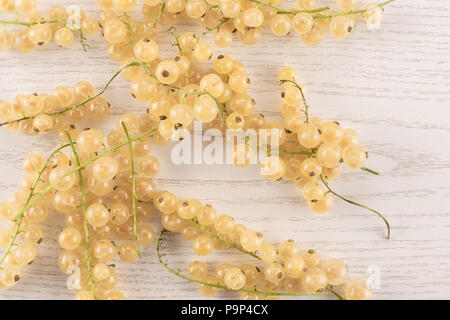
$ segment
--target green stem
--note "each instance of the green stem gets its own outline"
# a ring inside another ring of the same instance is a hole
[[[314,156],[315,154],[316,153],[304,151],[298,151],[294,152],[294,151],[280,150],[280,153],[288,154],[293,155],[305,155]]]
[[[378,176],[379,174],[380,176],[380,173],[369,168],[365,167],[361,167],[360,169],[362,170]]]
[[[176,42],[175,45],[177,46],[180,56],[182,57],[184,53],[183,54],[183,49],[182,49],[180,44],[178,35],[175,33],[175,29],[176,28],[172,27],[168,30],[170,34],[171,33],[174,38]],[[186,86],[187,85],[189,84],[189,76],[187,70],[184,74]]]
[[[321,174],[320,179],[325,186],[328,190],[329,193],[331,193],[344,201],[348,203],[365,209],[370,211],[374,213],[383,220],[387,228],[387,239],[390,239],[390,225],[388,221],[382,214],[375,210],[369,207],[353,201],[348,199],[347,199],[330,188],[327,182],[323,177]]]
[[[175,28],[173,27],[171,27],[168,31],[174,38],[176,42],[176,45],[178,48],[180,55],[183,56],[183,51],[180,44],[178,35],[175,32]]]
[[[204,32],[199,35],[194,35],[194,37],[198,40],[199,40],[208,34],[216,30],[218,31],[224,24],[230,20],[230,18],[223,18],[218,25],[212,28],[207,28],[207,31]]]
[[[194,219],[193,222],[197,228],[206,234],[210,237],[215,239],[227,245],[228,247],[233,248],[241,252],[259,260],[262,260],[258,255],[252,252],[246,250],[240,246],[236,245],[235,243],[229,242],[223,239],[218,235],[208,230]]]
[[[282,80],[281,82],[282,84],[287,83],[291,83],[297,88],[298,88],[301,94],[303,102],[305,108],[304,112],[305,116],[305,123],[309,123],[309,106],[306,100],[303,90],[299,84],[294,81],[290,80]]]
[[[374,8],[379,7],[381,8],[395,1],[396,0],[390,0],[385,2],[374,6],[367,9],[357,10],[353,11],[355,10],[346,11],[334,14],[328,15],[314,15],[313,17],[316,19],[331,18],[339,16],[351,15],[356,14],[361,14],[374,9]],[[253,0],[249,0],[251,1]]]
[[[347,300],[344,297],[334,290],[333,286],[329,285],[327,285],[326,290],[327,290],[334,295],[340,300]]]
[[[156,26],[160,21],[160,20],[165,8],[165,1],[163,1],[160,6],[160,10],[159,10],[155,20],[154,22],[154,26]]]
[[[85,236],[85,259],[87,267],[88,274],[88,278],[90,286],[94,299],[96,299],[96,295],[94,282],[92,273],[91,258],[89,250],[89,233],[87,217],[86,212],[86,195],[85,191],[83,178],[82,174],[82,170],[78,170],[79,186],[81,194],[81,198],[82,204],[81,202],[83,213],[83,220],[84,218],[83,224]],[[77,166],[80,166],[80,160],[76,149],[73,141],[68,131],[65,131],[68,140],[72,150]]]
[[[330,7],[323,7],[315,9],[305,10],[287,10],[283,8],[275,6],[269,3],[264,2],[257,0],[249,0],[249,1],[257,3],[263,6],[266,6],[275,9],[277,14],[291,14],[295,15],[295,14],[303,12],[310,13],[315,13],[322,12],[330,9],[328,8]]]
[[[80,40],[82,47],[85,52],[87,52],[87,49],[86,48],[90,46],[83,41],[87,40],[85,39],[83,31],[80,28]]]
[[[178,271],[172,269],[168,264],[168,262],[163,260],[163,254],[161,253],[161,249],[165,233],[167,233],[170,231],[163,229],[160,234],[157,244],[157,253],[159,262],[170,272],[175,275],[181,278],[190,282],[225,290],[228,291],[239,291],[241,292],[262,295],[266,297],[271,296],[296,296],[319,295],[326,295],[329,293],[323,292],[310,293],[300,292],[270,292],[260,291],[256,289],[252,290],[242,289],[237,290],[233,290],[223,285],[216,283],[209,283],[199,280],[190,278],[182,274]]]
[[[60,147],[51,153],[51,154],[47,159],[44,165],[40,171],[39,171],[37,176],[30,190],[30,192],[25,203],[25,207],[29,204],[34,195],[34,191],[41,180],[43,173],[55,155],[65,148],[69,147],[71,144],[65,144]],[[27,209],[25,210],[21,210],[16,217],[17,222],[17,226],[15,231],[6,250],[3,254],[2,258],[0,260],[0,266],[1,266],[14,245],[17,237],[19,235],[20,231],[21,224],[25,213]]]
[[[23,22],[11,20],[0,20],[0,24],[9,24],[25,26],[31,26],[41,24],[66,24],[67,22],[68,21],[58,20],[52,20],[36,22]]]
[[[122,126],[128,141],[129,151],[131,163],[132,186],[132,205],[133,227],[133,232],[135,240],[137,245],[138,241],[137,226],[136,205],[136,198],[137,200],[136,191],[136,175],[133,148],[130,135],[124,122],[122,122]],[[138,247],[138,256],[141,257],[141,256],[140,252]]]

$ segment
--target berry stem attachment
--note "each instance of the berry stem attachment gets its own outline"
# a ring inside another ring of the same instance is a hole
[[[385,2],[368,8],[369,9],[356,10],[344,11],[339,13],[328,15],[314,15],[313,18],[316,19],[331,18],[339,16],[343,16],[357,14],[361,14],[374,9],[378,7],[381,8],[395,1],[396,0],[390,0]],[[251,1],[253,0],[249,0]]]
[[[387,230],[387,239],[390,239],[390,225],[388,221],[382,214],[375,210],[369,207],[359,203],[353,201],[346,198],[332,190],[324,177],[321,174],[320,179],[324,185],[328,190],[329,193],[331,193],[347,203],[360,207],[370,211],[374,213],[383,220],[386,226]]]
[[[164,228],[160,234],[157,244],[157,254],[159,262],[170,272],[175,275],[181,278],[190,282],[225,290],[228,291],[239,291],[241,292],[262,295],[266,297],[271,296],[298,296],[321,295],[328,295],[328,293],[326,292],[304,293],[306,292],[270,292],[260,291],[256,289],[250,290],[245,289],[233,290],[225,286],[218,283],[208,283],[203,281],[190,278],[182,274],[178,271],[171,268],[168,264],[168,262],[163,260],[163,254],[161,253],[161,249],[165,234],[170,232]]]
[[[224,121],[224,111],[220,102],[212,95],[209,92],[205,91],[196,91],[186,92],[181,89],[181,88],[171,85],[160,82],[157,78],[155,74],[153,74],[149,68],[148,64],[144,63],[136,63],[141,66],[142,66],[149,75],[157,81],[157,84],[166,87],[171,90],[179,92],[185,96],[191,95],[194,96],[198,96],[207,95],[211,97],[214,101],[218,110],[219,116],[222,121]]]
[[[81,199],[82,203],[81,204],[83,212],[83,225],[85,237],[85,259],[87,267],[88,277],[89,282],[90,286],[94,299],[96,299],[96,295],[94,282],[92,273],[91,258],[89,250],[89,231],[87,218],[86,211],[86,195],[82,173],[82,171],[85,167],[81,165],[77,150],[76,151],[75,145],[68,131],[65,131],[68,140],[72,150],[75,159],[76,165],[81,168],[77,171],[79,180],[79,187],[81,194]]]
[[[136,198],[137,200],[136,191],[136,174],[134,156],[133,148],[130,135],[124,122],[121,122],[122,126],[128,141],[129,151],[131,163],[132,186],[132,205],[133,227],[133,232],[135,240],[137,246],[138,239],[137,228],[136,205]],[[141,254],[138,247],[138,256],[141,257]]]
[[[34,195],[34,191],[41,180],[42,175],[54,156],[62,150],[70,146],[70,144],[66,144],[61,146],[51,153],[51,154],[47,159],[44,165],[40,171],[39,171],[37,176],[30,190],[29,194],[25,203],[25,207],[30,203]],[[0,261],[0,266],[1,266],[14,245],[18,235],[20,234],[20,229],[23,218],[25,213],[28,208],[25,210],[21,210],[16,217],[15,220],[17,220],[17,226],[14,234],[11,239],[9,244]]]

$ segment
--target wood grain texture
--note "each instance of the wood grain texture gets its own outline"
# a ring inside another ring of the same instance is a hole
[[[245,47],[236,42],[226,50],[216,49],[216,53],[226,53],[246,64],[252,82],[250,92],[257,100],[257,111],[275,119],[280,117],[280,89],[276,81],[279,68],[285,65],[294,65],[307,88],[307,95],[314,115],[338,121],[344,126],[357,129],[370,154],[368,166],[382,172],[379,178],[361,172],[347,171],[332,187],[346,196],[379,209],[388,217],[392,225],[392,240],[385,240],[383,223],[370,213],[337,200],[332,211],[325,215],[315,215],[309,211],[295,186],[287,181],[269,182],[260,177],[256,168],[241,169],[227,166],[174,166],[170,161],[170,149],[154,148],[163,165],[158,184],[184,198],[192,197],[211,203],[222,213],[232,214],[240,223],[263,232],[268,242],[276,243],[289,238],[295,239],[303,249],[314,248],[326,257],[338,257],[347,261],[351,276],[368,278],[367,267],[376,266],[381,270],[381,286],[375,293],[376,299],[450,299],[450,105],[450,2],[435,0],[398,1],[386,8],[382,30],[372,32],[361,24],[347,40],[339,41],[329,36],[318,48],[308,48],[294,35],[278,38],[265,31],[261,42],[253,47]],[[90,80],[100,89],[117,69],[117,65],[107,58],[104,41],[100,37],[88,39],[90,47],[85,54],[76,42],[68,49],[59,49],[54,44],[26,56],[13,51],[0,54],[0,99],[9,100],[19,93],[48,93],[59,84],[71,86],[80,80]],[[56,239],[63,225],[62,216],[55,214],[45,225],[45,238],[38,250],[38,257],[32,266],[25,268],[21,283],[8,291],[0,292],[1,299],[72,299],[73,293],[65,287],[66,277],[57,268],[57,257],[60,251]],[[134,265],[118,264],[120,287],[133,299],[201,298],[195,286],[187,283],[166,272],[157,260],[154,246],[145,250],[143,259]],[[0,199],[6,200],[20,187],[21,163],[27,152],[50,152],[59,141],[53,134],[40,137],[12,136],[1,129],[0,176]],[[115,116],[127,112],[144,113],[146,106],[131,99],[127,81],[118,79],[106,93]],[[167,244],[168,259],[183,270],[194,257],[189,243],[174,236]],[[225,260],[240,263],[250,261],[234,252],[217,253],[205,260],[215,263]],[[163,32],[159,37],[162,58],[173,56],[172,38]],[[94,0],[82,0],[76,2],[92,16],[100,12]],[[177,26],[178,31],[199,29],[189,23]],[[114,125],[113,117],[99,125],[106,130]],[[53,1],[41,0],[41,10],[47,11]],[[221,293],[220,298],[232,298],[237,296]],[[156,214],[152,224],[159,229]],[[63,4],[71,4],[69,0],[58,0]]]

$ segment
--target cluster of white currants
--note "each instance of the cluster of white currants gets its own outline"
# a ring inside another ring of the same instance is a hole
[[[2,0],[0,3],[0,11],[6,13],[16,13],[23,18],[23,21],[15,20],[1,20],[0,23],[14,25],[20,25],[29,28],[12,34],[5,27],[0,32],[0,52],[9,50],[13,48],[22,53],[28,53],[33,51],[38,47],[44,46],[53,40],[58,46],[65,47],[71,45],[74,40],[74,32],[79,32],[84,47],[84,35],[91,36],[97,34],[99,30],[99,25],[97,19],[87,17],[86,13],[77,6],[66,7],[59,5],[52,6],[49,12],[49,18],[47,19],[44,14],[38,11],[38,0]]]
[[[235,223],[233,217],[226,215],[220,215],[210,205],[206,205],[195,199],[178,200],[175,195],[166,190],[157,194],[153,201],[156,208],[163,213],[161,220],[162,225],[167,231],[179,233],[187,240],[192,240],[192,247],[195,253],[201,256],[210,255],[214,249],[221,250],[232,248],[238,248],[241,252],[251,255],[265,264],[264,272],[255,264],[245,264],[239,267],[225,263],[219,264],[213,275],[209,274],[206,263],[199,261],[194,261],[188,265],[188,273],[192,278],[201,282],[199,289],[202,295],[209,297],[216,295],[222,286],[232,290],[241,290],[241,299],[264,299],[272,296],[266,292],[274,293],[282,291],[312,293],[326,290],[331,287],[346,285],[344,289],[346,299],[371,299],[372,292],[365,280],[357,279],[347,281],[347,267],[342,260],[336,259],[322,260],[321,256],[314,250],[301,251],[293,240],[282,241],[277,247],[265,243],[263,235],[258,231],[247,229],[244,225]]]
[[[62,86],[56,87],[52,94],[44,94],[18,95],[10,102],[0,101],[0,119],[4,121],[0,126],[5,126],[8,131],[13,133],[21,130],[26,134],[32,136],[39,134],[45,134],[51,132],[59,132],[64,137],[64,130],[73,131],[74,125],[89,118],[97,120],[103,119],[109,115],[110,104],[105,98],[96,95],[93,85],[87,81],[79,81],[72,90],[72,88]]]

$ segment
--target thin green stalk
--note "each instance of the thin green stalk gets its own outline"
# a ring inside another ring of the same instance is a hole
[[[66,24],[67,22],[68,21],[58,20],[51,20],[45,21],[47,20],[36,22],[23,22],[12,20],[0,20],[0,24],[9,24],[25,26],[31,26],[41,24]]]
[[[377,5],[373,7],[371,7],[367,9],[358,10],[354,10],[346,11],[334,14],[328,15],[313,15],[314,19],[333,18],[333,17],[349,15],[357,14],[361,14],[374,9],[374,8],[379,7],[381,8],[395,1],[396,0],[390,0],[383,3]],[[252,1],[254,0],[249,0]]]
[[[196,227],[201,231],[206,234],[210,237],[215,239],[227,245],[228,247],[233,248],[243,253],[251,256],[259,260],[262,260],[258,255],[252,252],[246,250],[240,246],[235,244],[235,243],[230,242],[223,239],[218,235],[208,230],[202,225],[195,220],[192,220]]]
[[[136,198],[137,200],[136,191],[136,174],[134,156],[133,148],[130,135],[124,122],[121,122],[122,126],[128,141],[129,151],[131,163],[132,186],[132,205],[133,227],[133,232],[135,240],[137,246],[138,240],[137,227],[136,204]],[[141,257],[141,256],[140,252],[138,247],[138,256]]]
[[[313,156],[316,155],[312,152],[302,151],[294,151],[280,150],[279,152],[281,153],[293,155],[306,155]]]
[[[306,100],[303,90],[299,84],[294,81],[290,80],[282,80],[281,82],[282,84],[287,83],[291,83],[297,88],[298,88],[301,94],[303,102],[305,108],[304,112],[305,116],[305,123],[309,123],[309,106]]]
[[[30,192],[25,203],[25,207],[29,204],[34,195],[34,191],[41,180],[43,173],[55,155],[65,148],[69,147],[71,144],[65,144],[58,148],[50,154],[41,170],[39,171],[37,176],[30,190]],[[2,258],[0,260],[0,266],[1,266],[14,245],[17,237],[19,235],[20,231],[21,224],[26,210],[21,210],[16,217],[17,222],[17,226],[15,231],[6,250],[3,254]]]
[[[343,296],[334,290],[333,286],[329,285],[327,285],[326,290],[327,290],[331,293],[335,295],[339,300],[346,300]]]
[[[132,45],[133,43],[133,32],[131,26],[131,17],[128,13],[125,12],[120,16],[126,19],[123,22],[127,27],[128,41],[128,45]]]
[[[361,167],[361,170],[365,171],[378,176],[379,174],[380,176],[380,173],[369,168],[365,167]]]
[[[369,207],[356,202],[351,200],[347,199],[330,188],[329,184],[327,183],[326,178],[325,180],[321,174],[320,179],[326,188],[327,188],[328,192],[336,196],[344,201],[348,203],[365,209],[370,211],[374,213],[383,220],[386,226],[387,230],[387,239],[390,239],[390,225],[388,221],[382,214],[375,210]]]
[[[163,260],[163,254],[161,253],[161,249],[165,233],[167,233],[170,231],[163,229],[160,234],[157,244],[157,253],[159,262],[170,272],[175,275],[183,279],[193,283],[197,283],[206,286],[214,287],[220,289],[228,291],[238,291],[246,293],[262,295],[266,297],[271,296],[299,296],[322,295],[326,295],[329,293],[323,292],[308,293],[302,292],[269,292],[261,291],[256,289],[252,290],[242,289],[237,290],[233,290],[225,286],[218,283],[209,283],[199,280],[190,278],[171,268],[168,264],[168,262]]]
[[[89,231],[87,218],[86,211],[86,195],[85,191],[83,178],[82,174],[82,170],[78,170],[79,186],[81,194],[81,199],[82,203],[81,203],[83,214],[83,220],[84,218],[83,224],[85,236],[85,259],[87,267],[88,274],[88,278],[90,286],[94,299],[96,299],[96,295],[94,282],[93,278],[91,262],[91,258],[89,250]],[[72,150],[75,160],[77,166],[81,166],[80,161],[78,154],[71,136],[68,131],[65,131],[68,140]]]
[[[230,20],[230,18],[223,18],[218,25],[212,28],[207,28],[207,31],[204,32],[199,35],[194,35],[194,37],[198,40],[199,40],[208,34],[216,30],[218,31],[224,24]]]
[[[82,47],[85,52],[87,52],[87,47],[89,47],[89,45],[85,43],[86,37],[85,39],[84,34],[82,30],[80,28],[80,40]]]
[[[257,3],[260,5],[269,7],[275,9],[277,14],[291,14],[295,15],[295,14],[303,12],[310,13],[316,13],[325,11],[330,9],[328,6],[314,9],[306,10],[289,10],[279,7],[273,5],[269,3],[264,2],[257,0],[249,0],[249,1]]]
[[[160,5],[160,10],[159,10],[154,22],[154,26],[156,26],[160,21],[160,20],[165,8],[165,1],[163,1]]]
[[[175,29],[176,28],[172,27],[168,30],[170,34],[171,33],[175,40],[176,41],[175,46],[177,46],[180,56],[183,56],[183,49],[182,49],[180,44],[178,35],[175,33]],[[187,70],[184,74],[186,86],[187,85],[189,84],[189,78]]]
[[[183,56],[183,51],[180,44],[178,35],[175,32],[175,28],[173,27],[171,27],[168,31],[174,38],[176,42],[176,44],[175,44],[178,48],[180,55]]]

